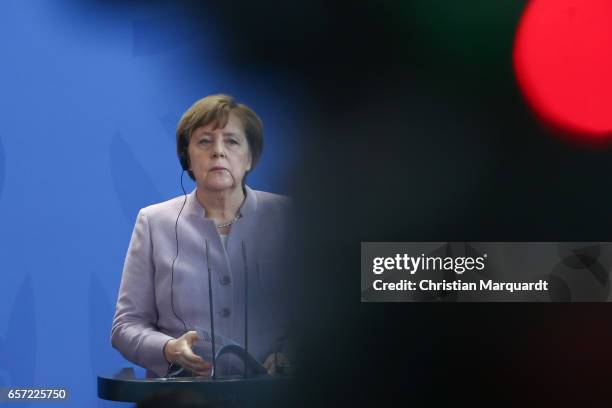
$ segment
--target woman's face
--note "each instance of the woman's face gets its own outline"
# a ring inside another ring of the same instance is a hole
[[[248,144],[241,121],[234,114],[230,113],[226,127],[214,129],[214,123],[199,127],[194,130],[188,146],[188,152],[190,160],[190,169],[194,174],[198,187],[210,191],[221,191],[241,187],[245,173],[251,169],[251,157]]]

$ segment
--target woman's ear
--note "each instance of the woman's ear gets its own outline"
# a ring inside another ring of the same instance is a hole
[[[184,151],[187,167],[189,171],[193,171],[189,152],[189,144],[187,144]]]

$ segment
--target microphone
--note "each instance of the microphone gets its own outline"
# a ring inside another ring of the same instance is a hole
[[[248,268],[246,252],[246,248],[244,240],[242,242],[242,251],[244,266],[244,286],[245,290],[244,297],[244,352],[244,378],[247,378],[248,374],[249,359],[248,346]]]
[[[208,275],[209,295],[209,307],[211,328],[212,346],[212,366],[213,364],[212,373],[212,380],[216,379],[216,353],[215,344],[214,321],[213,304],[212,291],[212,287],[211,268],[209,254],[209,247],[208,242],[209,241],[205,240],[205,250],[207,266]]]

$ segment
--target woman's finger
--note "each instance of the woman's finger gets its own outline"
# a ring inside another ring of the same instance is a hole
[[[263,365],[266,369],[269,369],[273,366],[275,362],[275,354],[273,353],[269,355],[264,362]]]
[[[195,365],[203,365],[205,364],[205,360],[201,357],[189,351],[186,351],[181,354],[182,358],[189,363]]]
[[[183,335],[184,339],[186,340],[190,347],[198,340],[198,336],[196,331],[189,331]]]
[[[189,345],[187,341],[185,341],[180,349],[182,354],[184,355],[186,359],[193,362],[194,363],[197,361],[204,362],[203,358],[200,356],[194,353],[192,348],[191,345]]]
[[[190,351],[183,353],[183,358],[190,364],[202,370],[204,370],[212,368],[212,364],[211,363],[206,361],[201,357],[200,356],[195,354]]]
[[[192,372],[195,376],[205,376],[210,374],[212,367],[209,366],[211,365],[193,364],[194,363],[185,362],[185,368]]]
[[[208,370],[194,371],[194,374],[199,377],[210,377],[211,375],[211,369],[206,369]]]
[[[183,359],[181,366],[190,371],[194,373],[197,373],[209,371],[210,369],[209,367],[203,364],[199,363],[194,363],[184,360]]]

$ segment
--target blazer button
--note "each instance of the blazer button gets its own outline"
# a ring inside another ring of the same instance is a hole
[[[220,280],[220,284],[225,286],[230,284],[231,280],[230,276],[226,275],[224,275]]]
[[[221,317],[223,317],[225,318],[230,316],[231,314],[231,310],[228,308],[222,308],[220,312]]]

